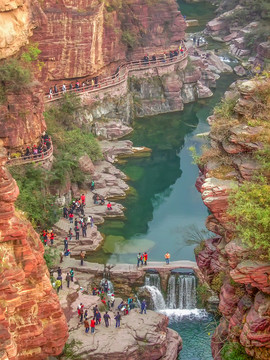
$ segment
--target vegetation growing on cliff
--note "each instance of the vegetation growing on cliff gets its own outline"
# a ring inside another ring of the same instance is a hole
[[[244,348],[241,344],[234,342],[226,342],[222,349],[220,355],[221,353],[222,360],[252,360],[252,356],[251,358],[248,354],[247,355]]]

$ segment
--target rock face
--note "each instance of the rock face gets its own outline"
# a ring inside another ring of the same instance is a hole
[[[221,360],[220,351],[225,341],[239,342],[244,348],[247,354],[258,360],[266,360],[270,358],[270,334],[269,317],[270,285],[269,281],[270,263],[266,260],[260,260],[257,254],[237,237],[234,221],[228,214],[228,197],[233,189],[244,181],[251,181],[261,166],[255,156],[257,150],[263,148],[264,134],[267,130],[262,126],[263,122],[254,124],[246,119],[252,118],[257,119],[257,111],[258,101],[254,94],[259,89],[267,88],[270,83],[252,80],[233,85],[231,95],[238,97],[231,118],[226,120],[217,114],[212,116],[210,120],[212,127],[210,134],[211,148],[202,157],[204,164],[200,169],[200,175],[196,183],[197,189],[201,192],[203,201],[211,212],[205,224],[209,230],[216,233],[216,237],[206,240],[196,257],[197,263],[209,285],[219,294],[219,309],[223,317],[212,338],[212,352],[215,360]],[[225,98],[232,99],[228,91]]]
[[[38,1],[34,0],[33,1],[27,0],[1,0],[0,3],[0,59],[3,59],[13,55],[23,46],[29,42],[28,38],[33,34],[33,30],[37,25],[32,16],[32,12],[38,13],[40,9]]]
[[[46,129],[46,124],[43,116],[44,106],[44,96],[42,91],[38,86],[34,86],[17,94],[13,93],[7,93],[7,101],[4,105],[0,105],[0,126],[1,130],[0,135],[0,140],[2,140],[5,147],[13,152],[19,151],[20,150],[24,152],[26,146],[30,145],[39,144],[42,132]]]
[[[21,215],[15,213],[14,204],[19,192],[17,185],[5,168],[6,156],[2,147],[1,149],[0,158],[0,250],[1,257],[0,264],[0,291],[1,295],[0,310],[0,358],[7,360],[41,360],[50,355],[58,355],[62,350],[68,336],[66,320],[59,303],[58,298],[50,283],[48,271],[43,258],[43,246],[38,235],[33,229],[29,222],[24,220]]]
[[[115,70],[120,61],[125,60],[127,55],[131,58],[137,55],[144,56],[143,51],[147,53],[160,52],[183,39],[186,25],[175,1],[164,0],[160,1],[146,2],[141,0],[115,1],[111,0],[104,2],[93,0],[83,0],[79,3],[75,0],[55,2],[54,0],[44,0],[42,4],[43,15],[41,24],[35,32],[33,40],[38,42],[42,53],[42,61],[46,62],[43,71],[43,78],[54,82],[61,79],[74,79],[95,76],[106,68],[109,73]]]

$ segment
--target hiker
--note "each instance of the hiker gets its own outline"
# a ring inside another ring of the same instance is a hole
[[[64,83],[62,86],[62,91],[64,95],[66,92],[66,86]]]
[[[67,219],[68,217],[68,210],[65,206],[63,209],[63,217]]]
[[[141,304],[141,312],[139,313],[143,314],[143,311],[145,315],[146,313],[146,306],[147,308],[146,302],[144,299]]]
[[[60,287],[62,290],[62,277],[63,276],[59,275],[57,276],[57,280],[59,280],[61,282]]]
[[[146,251],[144,254],[144,265],[147,265],[148,255]]]
[[[88,310],[86,309],[84,313],[84,318],[87,319],[88,317]]]
[[[137,267],[139,267],[141,260],[141,253],[138,253],[137,258]]]
[[[166,53],[164,51],[162,62],[166,62]]]
[[[108,327],[109,327],[109,322],[110,316],[107,311],[106,312],[103,317],[104,318],[105,326]]]
[[[82,250],[80,254],[81,266],[83,266],[84,256],[85,258],[85,252],[83,251]]]
[[[112,210],[112,206],[110,202],[108,202],[107,206],[107,210]]]
[[[73,88],[73,87],[72,83],[70,83],[69,88],[71,91]]]
[[[69,288],[71,277],[69,273],[66,274],[67,288]]]
[[[116,321],[116,327],[115,325],[116,328],[121,326],[120,325],[121,316],[119,312],[117,312],[117,314],[114,318]]]
[[[68,240],[67,236],[64,240],[64,251],[67,251],[68,249]]]
[[[62,275],[62,271],[60,267],[58,267],[57,272],[58,276]]]
[[[83,316],[84,312],[83,307],[82,305],[79,310],[80,317],[80,321],[82,324],[83,320]]]
[[[166,264],[169,264],[170,260],[170,255],[168,252],[165,254],[165,258]]]
[[[96,319],[96,315],[98,311],[98,307],[96,304],[93,309],[93,318]]]
[[[52,246],[54,244],[54,240],[55,234],[54,236],[53,230],[50,235],[50,241]]]
[[[86,198],[84,194],[82,194],[81,196],[81,200],[83,207],[85,204],[85,202]]]
[[[63,263],[63,258],[64,254],[62,251],[60,254],[60,263]]]
[[[57,293],[59,293],[61,286],[61,281],[57,279],[55,282],[55,286],[57,290]]]
[[[94,220],[92,216],[90,216],[90,223],[91,229],[94,225]]]
[[[74,271],[73,268],[71,268],[70,273],[71,281],[73,282],[74,275]]]
[[[90,325],[91,329],[91,333],[94,333],[95,329],[95,321],[96,320],[92,319]]]
[[[70,242],[72,239],[73,233],[72,232],[72,228],[71,227],[68,233]]]
[[[86,317],[84,321],[85,333],[88,333],[89,331],[89,323],[87,319]]]
[[[99,311],[97,311],[96,316],[96,323],[97,325],[101,323],[101,315]]]
[[[70,224],[71,223],[73,223],[73,218],[74,216],[72,212],[70,212],[69,217]]]
[[[90,189],[91,187],[91,191],[93,191],[95,187],[95,183],[94,180],[92,180],[91,185]]]
[[[54,86],[54,92],[56,96],[58,95],[58,91],[56,83]]]
[[[76,236],[76,240],[79,240],[79,227],[77,226],[74,228]]]
[[[104,284],[104,291],[107,295],[109,289],[109,285],[107,279]]]
[[[49,93],[49,99],[51,100],[53,96],[53,91],[51,87],[50,86]]]
[[[197,44],[196,43],[196,36],[193,36],[193,45]]]
[[[156,54],[152,55],[152,62],[155,63],[156,63],[156,55],[154,55]]]
[[[82,233],[83,237],[87,237],[87,232],[86,234],[87,227],[86,223],[83,223],[82,226]]]

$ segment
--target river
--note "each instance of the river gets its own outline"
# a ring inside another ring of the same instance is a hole
[[[105,241],[101,250],[88,257],[89,260],[102,263],[114,263],[119,262],[136,263],[136,253],[147,251],[149,255],[149,260],[164,260],[164,253],[170,251],[172,260],[186,259],[195,261],[194,250],[195,244],[189,244],[187,240],[198,231],[205,230],[204,224],[208,213],[195,186],[196,179],[198,175],[198,167],[193,163],[189,147],[194,146],[199,150],[204,139],[195,135],[209,131],[209,126],[206,120],[229,86],[237,77],[233,74],[224,74],[217,82],[213,97],[185,105],[184,111],[137,119],[133,123],[134,132],[128,138],[132,140],[135,146],[145,146],[152,149],[151,156],[146,158],[131,158],[118,165],[121,170],[130,177],[128,183],[131,189],[127,198],[120,202],[126,207],[125,220],[107,220],[99,229],[105,236]],[[167,313],[170,319],[170,327],[178,332],[183,340],[183,348],[179,356],[180,360],[212,360],[210,341],[216,324],[213,316],[204,311],[196,309],[189,311],[166,309]],[[214,17],[214,6],[205,3],[185,4],[179,0],[181,11],[188,19],[197,18],[200,23],[199,27],[188,29],[194,31],[201,31],[207,21]],[[220,48],[219,44],[210,45],[214,46]]]

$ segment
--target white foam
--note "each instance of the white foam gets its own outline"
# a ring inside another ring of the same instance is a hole
[[[179,321],[184,318],[189,318],[190,320],[195,319],[206,319],[209,317],[209,313],[205,310],[203,309],[199,309],[195,308],[193,309],[166,309],[158,310],[158,312],[163,314],[169,317],[171,319],[169,320]]]

